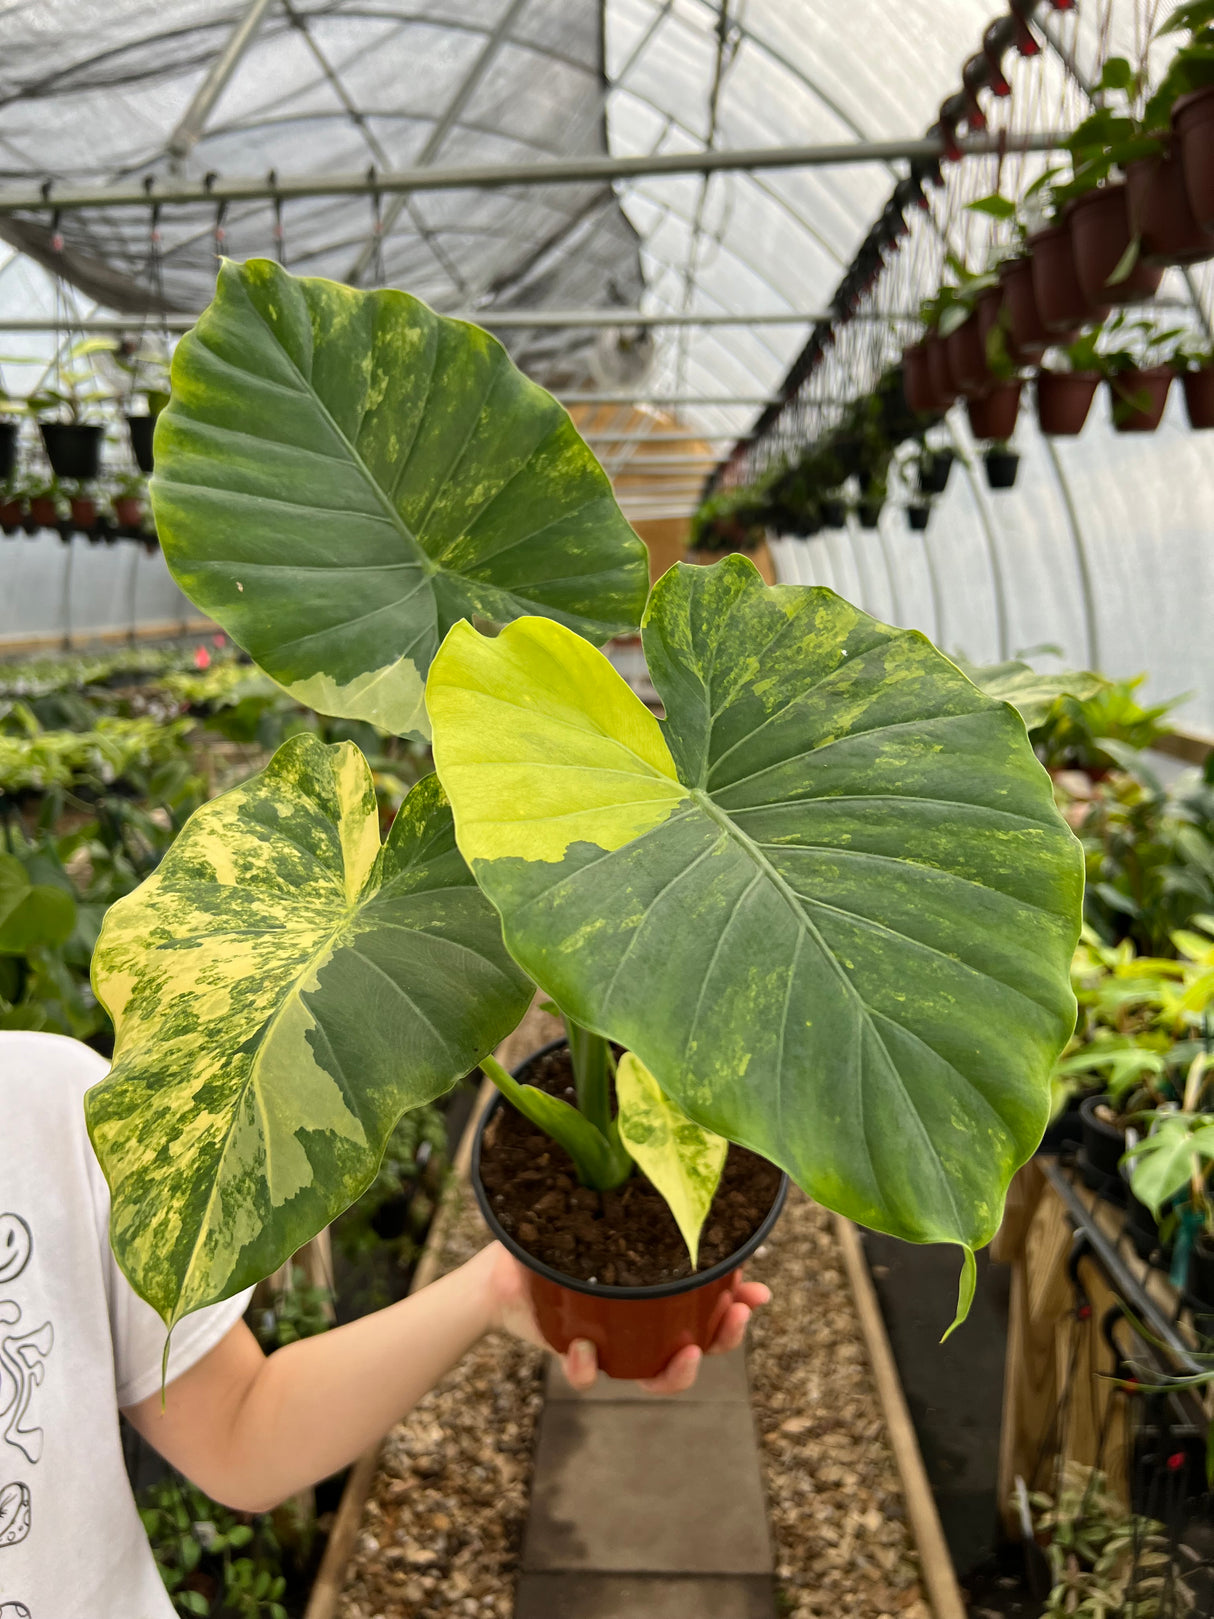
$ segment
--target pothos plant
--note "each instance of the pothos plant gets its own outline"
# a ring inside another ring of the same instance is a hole
[[[987,696],[919,634],[882,625],[823,589],[765,586],[746,558],[672,569],[644,603],[645,555],[562,407],[515,371],[494,339],[396,292],[359,293],[256,262],[222,267],[216,300],[174,358],[174,399],[158,423],[152,496],[166,556],[180,583],[276,679],[321,710],[433,737],[437,772],[415,785],[381,847],[369,770],[355,747],[294,736],[259,776],[197,812],[151,879],[110,913],[96,952],[94,981],[118,1028],[113,1069],[86,1101],[90,1132],[113,1191],[112,1240],[122,1268],[168,1323],[265,1275],[369,1184],[394,1121],[480,1064],[572,1152],[583,1178],[603,1186],[641,1160],[693,1242],[730,1140],[764,1154],[830,1207],[904,1239],[958,1243],[965,1253],[960,1314],[973,1294],[973,1251],[997,1230],[1008,1179],[1037,1143],[1049,1112],[1049,1071],[1075,1020],[1067,969],[1078,934],[1083,862],[1013,708]],[[536,982],[569,1019],[580,1108],[524,1095],[487,1055],[520,1017]],[[638,622],[665,718],[654,718],[593,644]]]

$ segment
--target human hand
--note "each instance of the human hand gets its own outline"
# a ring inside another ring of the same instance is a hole
[[[684,1392],[694,1386],[703,1354],[725,1354],[741,1346],[752,1310],[768,1303],[772,1293],[763,1283],[741,1282],[710,1346],[703,1352],[695,1345],[678,1350],[656,1378],[640,1380],[640,1387],[655,1395],[671,1395]],[[492,1243],[471,1264],[484,1263],[492,1299],[492,1323],[529,1342],[548,1348],[539,1328],[529,1299],[524,1269],[500,1243]],[[599,1371],[595,1346],[587,1340],[575,1340],[560,1358],[565,1377],[576,1390],[585,1391],[595,1383]]]

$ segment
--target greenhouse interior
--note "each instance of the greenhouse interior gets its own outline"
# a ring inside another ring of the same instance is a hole
[[[0,25],[0,1619],[1214,1619],[1214,0],[106,0],[9,0]]]

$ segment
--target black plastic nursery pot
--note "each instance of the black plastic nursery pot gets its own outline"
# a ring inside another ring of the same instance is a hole
[[[878,528],[884,501],[880,499],[861,499],[858,504],[857,511],[858,520],[861,527],[867,530],[874,530]]]
[[[1191,428],[1198,430],[1214,429],[1214,364],[1209,364],[1201,368],[1185,371],[1181,377],[1187,413]]]
[[[944,493],[955,457],[955,452],[949,448],[925,453],[919,462],[917,480],[919,492],[925,495],[939,495]]]
[[[843,529],[846,525],[846,502],[840,497],[828,497],[821,500],[820,507],[822,522],[824,526],[833,529]]]
[[[16,464],[18,430],[16,423],[0,420],[0,483],[6,480],[11,476]]]
[[[1098,1116],[1098,1109],[1110,1107],[1110,1099],[1106,1094],[1087,1097],[1080,1107],[1082,1143],[1079,1159],[1079,1167],[1084,1184],[1110,1201],[1120,1203],[1124,1201],[1126,1189],[1120,1173],[1120,1161],[1126,1150],[1125,1132]]]
[[[154,468],[153,441],[156,417],[148,414],[142,415],[127,415],[126,421],[133,454],[140,471],[146,475],[151,474]]]
[[[94,479],[99,475],[101,446],[104,429],[100,425],[92,424],[42,422],[40,429],[47,455],[53,471],[58,478],[85,481]]]
[[[1193,1302],[1209,1311],[1214,1311],[1214,1246],[1203,1231],[1197,1236],[1190,1255],[1186,1291]]]
[[[1127,1208],[1126,1223],[1126,1232],[1138,1257],[1148,1263],[1160,1246],[1158,1224],[1150,1209],[1136,1197],[1127,1182],[1126,1201]]]
[[[1018,452],[1006,449],[988,448],[984,453],[983,458],[988,485],[993,490],[1006,490],[1012,488],[1015,484],[1020,458]]]
[[[480,1175],[484,1134],[506,1100],[498,1093],[485,1110],[476,1128],[471,1159],[471,1184],[481,1212],[491,1232],[525,1268],[533,1311],[547,1343],[560,1354],[577,1338],[594,1342],[601,1371],[613,1379],[634,1380],[655,1377],[677,1351],[692,1344],[706,1350],[735,1296],[742,1266],[772,1231],[787,1195],[788,1176],[782,1176],[771,1208],[757,1229],[731,1254],[708,1269],[674,1281],[642,1287],[609,1286],[567,1276],[531,1254],[501,1225]],[[532,1063],[567,1043],[560,1038],[535,1051],[514,1070],[514,1077],[524,1084]]]
[[[928,528],[931,507],[925,503],[913,503],[908,505],[906,509],[908,526],[912,531],[923,532]]]

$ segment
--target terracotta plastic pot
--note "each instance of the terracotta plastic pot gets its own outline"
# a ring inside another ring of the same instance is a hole
[[[1172,127],[1180,152],[1185,187],[1190,207],[1198,224],[1207,231],[1214,231],[1214,84],[1177,99],[1172,111]]]
[[[154,468],[153,440],[156,417],[145,414],[125,417],[133,453],[138,467],[145,474],[151,474]]]
[[[968,399],[966,403],[971,430],[976,438],[1003,440],[1010,438],[1014,430],[1018,414],[1022,385],[1018,380],[996,384],[984,397]]]
[[[1093,311],[1108,305],[1124,305],[1153,298],[1162,277],[1162,267],[1146,262],[1140,252],[1128,274],[1115,281],[1111,280],[1135,239],[1130,220],[1127,189],[1123,182],[1099,187],[1075,200],[1068,211],[1075,269],[1081,289]]]
[[[1033,266],[1031,258],[1021,258],[1005,264],[999,272],[1004,304],[1007,314],[1007,347],[1014,364],[1025,364],[1039,356],[1056,339],[1045,325],[1038,307]]]
[[[1214,429],[1214,363],[1197,370],[1190,370],[1183,373],[1182,382],[1189,422],[1193,429]]]
[[[734,1297],[743,1263],[768,1236],[781,1211],[787,1191],[787,1176],[782,1177],[773,1205],[761,1225],[741,1247],[717,1265],[682,1280],[645,1287],[611,1287],[567,1277],[525,1251],[498,1221],[479,1174],[484,1131],[505,1099],[496,1095],[477,1126],[471,1162],[471,1182],[480,1210],[491,1232],[525,1268],[532,1305],[545,1340],[560,1354],[577,1338],[587,1339],[595,1344],[601,1370],[611,1378],[630,1380],[655,1377],[679,1349],[694,1344],[707,1349]],[[514,1071],[521,1079],[532,1058]],[[546,1052],[564,1041],[542,1048]]]
[[[938,410],[935,391],[931,379],[928,357],[928,347],[926,342],[921,342],[908,347],[903,354],[903,384],[906,401],[910,410],[918,414],[933,414]]]
[[[29,516],[36,528],[50,528],[56,525],[58,518],[58,510],[56,501],[51,497],[35,497],[29,501]]]
[[[945,411],[957,397],[958,389],[949,364],[947,342],[936,333],[932,333],[924,340],[927,350],[928,375],[938,410]]]
[[[1128,165],[1126,183],[1132,232],[1141,239],[1141,251],[1146,263],[1160,266],[1192,264],[1214,257],[1214,233],[1203,230],[1197,221],[1189,204],[1179,152],[1174,147],[1168,155],[1141,160]]]
[[[99,471],[103,429],[100,425],[44,422],[40,424],[40,430],[52,469],[58,478],[82,481],[96,478]]]
[[[1080,284],[1075,267],[1070,229],[1066,222],[1052,226],[1030,238],[1033,286],[1041,322],[1050,334],[1048,341],[1066,344],[1083,324],[1108,315],[1108,305],[1093,310]]]
[[[20,528],[24,515],[24,506],[20,500],[0,502],[0,528],[7,534],[13,534]]]
[[[985,392],[992,380],[986,359],[985,347],[975,311],[945,340],[950,373],[960,393],[968,397]]]
[[[994,491],[1002,491],[1012,488],[1015,484],[1020,458],[1018,453],[1009,449],[991,447],[984,452],[983,459],[988,485]]]
[[[95,500],[85,497],[75,497],[70,502],[70,513],[73,524],[78,528],[85,531],[89,531],[95,526],[97,519],[97,509]]]
[[[143,506],[139,497],[129,496],[114,498],[113,505],[115,517],[120,526],[127,528],[137,528],[141,522]]]
[[[1078,436],[1086,422],[1100,379],[1099,374],[1092,372],[1055,372],[1041,370],[1036,374],[1035,389],[1038,418],[1041,431],[1048,436]]]
[[[1119,432],[1155,432],[1160,425],[1173,375],[1170,369],[1161,366],[1142,370],[1127,370],[1107,379],[1112,403],[1114,429]]]

